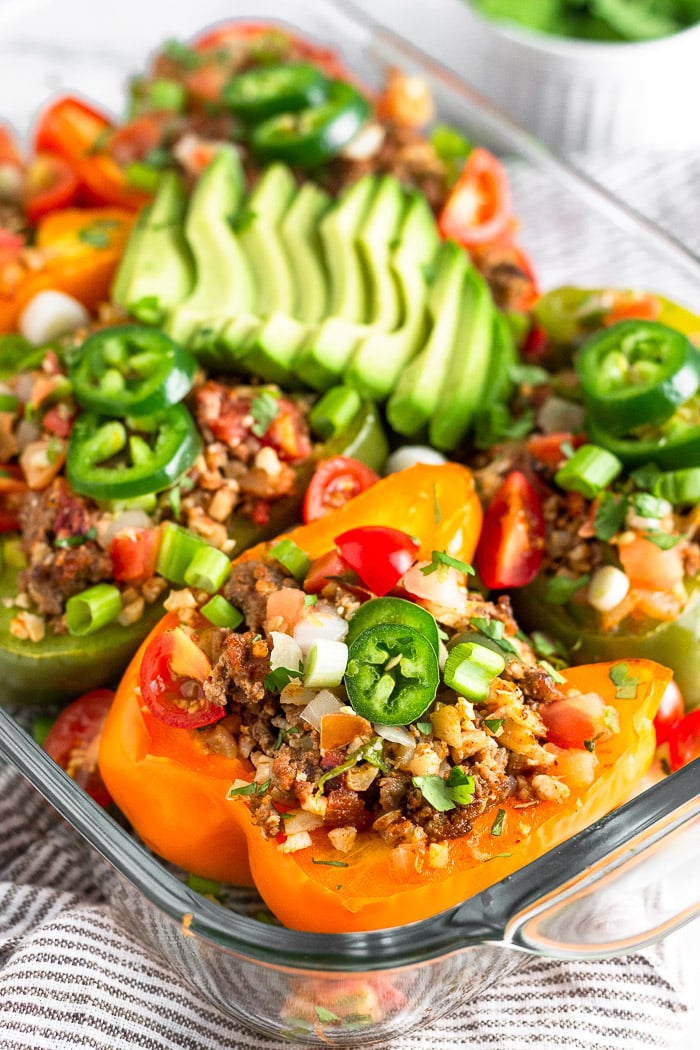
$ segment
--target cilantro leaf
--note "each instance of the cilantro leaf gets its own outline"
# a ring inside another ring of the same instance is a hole
[[[644,533],[644,537],[654,544],[662,550],[667,550],[672,548],[680,541],[681,537],[672,535],[660,530],[650,530]]]
[[[504,723],[504,719],[495,718],[493,719],[484,719],[484,724],[489,731],[493,734],[496,735],[502,727]]]
[[[608,675],[616,687],[616,698],[621,699],[632,699],[636,698],[639,679],[631,674],[627,663],[622,662],[614,665],[610,670]]]
[[[431,574],[439,569],[441,565],[453,568],[458,571],[466,575],[474,575],[475,571],[471,565],[459,559],[455,558],[443,551],[437,551],[433,550],[431,554],[431,560],[430,564],[422,567],[421,571],[423,575],[427,575]]]
[[[621,528],[625,519],[628,508],[628,502],[625,497],[605,490],[600,495],[594,521],[594,532],[596,537],[602,541],[608,542]]]
[[[495,819],[491,828],[491,835],[497,837],[501,835],[503,830],[506,813],[505,809],[499,808]]]
[[[263,437],[280,412],[279,395],[268,390],[264,390],[253,399],[250,408],[250,414],[254,421],[251,431],[256,437]]]
[[[413,777],[412,782],[421,792],[426,801],[439,812],[446,812],[455,808],[457,804],[462,805],[469,805],[474,799],[475,782],[473,777],[465,773],[461,766],[454,766],[446,780],[438,775],[429,775]]]
[[[300,679],[303,675],[303,666],[297,670],[281,667],[271,671],[265,676],[264,683],[265,689],[271,692],[280,692],[294,679]]]
[[[554,605],[563,605],[567,604],[577,591],[589,583],[589,576],[586,574],[576,579],[560,575],[556,575],[548,580],[545,595],[545,601]]]
[[[495,642],[502,651],[516,656],[520,655],[517,649],[508,638],[505,637],[505,626],[501,620],[493,619],[490,620],[484,617],[472,617],[469,622],[478,632]]]

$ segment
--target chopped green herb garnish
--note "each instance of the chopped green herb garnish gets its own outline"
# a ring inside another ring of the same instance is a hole
[[[490,449],[502,442],[508,440],[518,440],[524,438],[534,429],[535,421],[534,411],[527,409],[516,417],[511,413],[507,405],[500,402],[496,402],[479,411],[474,418],[474,445],[480,449]]]
[[[496,719],[484,719],[484,724],[489,731],[495,735],[497,734],[502,727],[504,723],[504,719],[494,718]]]
[[[558,657],[562,660],[566,660],[568,655],[565,647],[560,640],[551,638],[542,632],[538,631],[534,631],[531,636],[530,642],[537,656],[548,658]]]
[[[249,784],[240,786],[236,788],[230,788],[227,795],[227,798],[250,796],[260,794],[259,786],[256,782],[252,782]]]
[[[498,837],[502,834],[506,813],[505,809],[499,808],[495,819],[491,828],[491,835]]]
[[[438,570],[442,566],[450,567],[466,575],[474,575],[475,571],[472,566],[465,562],[450,555],[443,551],[437,551],[433,550],[431,554],[431,564],[421,567],[422,574],[428,575]]]
[[[519,652],[513,644],[505,635],[505,625],[501,620],[495,619],[490,620],[484,617],[472,617],[469,622],[476,630],[496,643],[504,652],[519,656]]]
[[[78,239],[84,243],[94,248],[101,249],[109,247],[110,243],[110,239],[106,232],[95,225],[81,228],[78,232]]]
[[[594,520],[594,532],[596,537],[602,541],[608,542],[622,527],[628,508],[628,502],[626,497],[606,490],[600,494]]]
[[[668,533],[658,530],[651,530],[644,533],[644,537],[654,544],[662,550],[667,550],[673,548],[680,541],[681,537],[672,535]]]
[[[545,599],[549,604],[560,605],[567,604],[578,590],[587,585],[590,577],[586,574],[574,579],[560,575],[555,576],[548,580],[545,595]]]
[[[286,729],[280,728],[278,732],[278,736],[272,751],[276,752],[289,737],[293,735],[298,735],[301,731],[300,727],[293,726]],[[282,814],[283,820],[286,814]]]
[[[97,529],[93,526],[88,529],[86,533],[63,537],[56,538],[54,541],[54,547],[61,549],[67,549],[76,548],[82,545],[89,540],[94,540],[97,535]]]
[[[433,488],[434,513],[435,523],[439,525],[442,521],[442,515],[439,503],[438,496],[437,487],[437,483],[434,483]]]
[[[264,685],[265,689],[271,692],[280,692],[294,679],[299,679],[303,677],[303,664],[297,670],[281,667],[271,671],[264,677]]]
[[[500,852],[502,853],[495,854],[487,858],[486,862],[498,859],[513,857],[511,852]]]
[[[280,409],[279,396],[268,390],[264,390],[251,401],[250,413],[255,423],[251,428],[253,434],[258,437],[263,437],[279,414]]]
[[[544,368],[534,365],[519,363],[511,365],[508,370],[511,379],[517,386],[539,386],[546,383],[551,379],[550,375]]]
[[[351,769],[360,762],[365,761],[386,773],[388,769],[383,756],[383,741],[381,737],[375,736],[368,742],[349,754],[346,761],[328,771],[321,776],[317,784],[316,795],[323,795],[323,789],[326,783]]]
[[[330,1023],[342,1021],[342,1017],[323,1007],[315,1006],[314,1009],[318,1019],[321,1022]]]
[[[318,859],[312,856],[312,864],[317,865],[322,865],[337,868],[348,868],[349,864],[346,862],[338,860],[330,860]]]
[[[564,676],[560,674],[558,670],[550,664],[547,660],[541,659],[537,662],[548,673],[555,683],[559,684],[563,684],[566,680]]]
[[[419,789],[427,802],[440,812],[444,812],[454,809],[456,805],[468,805],[474,801],[475,782],[473,777],[469,775],[459,766],[454,766],[446,780],[438,775],[417,776],[412,778],[413,785]]]
[[[610,670],[609,676],[616,687],[616,698],[621,699],[634,699],[637,695],[637,691],[639,679],[631,674],[627,663],[623,662],[614,665]]]
[[[314,606],[318,601],[318,596],[314,594],[304,594],[304,606],[309,607]]]
[[[430,735],[432,731],[432,723],[428,721],[422,721],[414,723],[421,734],[426,735]]]

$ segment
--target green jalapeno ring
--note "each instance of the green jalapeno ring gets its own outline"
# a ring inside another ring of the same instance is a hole
[[[375,723],[390,725],[407,725],[419,718],[434,700],[440,679],[437,655],[429,640],[412,627],[397,622],[373,625],[361,632],[349,646],[348,663],[344,681],[350,703],[356,713]]]
[[[104,415],[145,416],[160,412],[182,400],[191,388],[198,366],[194,356],[162,332],[134,325],[126,325],[101,330],[88,337],[70,371],[75,398],[83,408]]]
[[[331,81],[328,90],[328,97],[322,105],[301,110],[297,113],[283,113],[265,120],[254,129],[250,139],[252,147],[261,161],[281,160],[295,167],[313,167],[324,162],[340,151],[357,133],[370,115],[371,107],[365,98],[351,85],[343,81]]]
[[[66,470],[67,480],[75,492],[100,500],[133,498],[165,489],[192,466],[201,449],[201,440],[190,413],[182,404],[172,406],[153,418],[133,420],[128,430],[128,422],[106,419],[90,413],[81,414],[75,422],[69,442]],[[134,431],[137,421],[142,431]],[[143,435],[144,431],[151,438],[150,443]]]
[[[620,437],[609,432],[593,416],[586,419],[586,432],[591,443],[605,448],[616,456],[628,468],[638,468],[652,463],[661,468],[670,470],[700,465],[700,426],[689,426],[667,436],[663,435],[655,439],[640,439],[633,436]]]
[[[302,62],[271,66],[255,67],[237,75],[224,86],[222,97],[228,108],[238,117],[246,122],[255,123],[281,113],[288,113],[323,104],[328,96],[329,80],[316,66]]]
[[[396,624],[412,627],[424,636],[431,644],[436,654],[438,653],[439,643],[437,624],[434,617],[423,607],[405,599],[387,596],[371,599],[360,606],[350,619],[348,633],[345,640],[348,646],[365,630],[379,624]]]
[[[576,359],[575,366],[582,387],[588,415],[612,434],[623,434],[643,424],[659,424],[671,417],[677,408],[691,398],[700,386],[700,355],[684,334],[657,322],[630,319],[611,326],[591,336],[581,348]]]

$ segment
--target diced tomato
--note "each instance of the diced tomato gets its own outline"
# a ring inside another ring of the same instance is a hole
[[[141,115],[112,133],[107,146],[108,152],[120,166],[124,167],[136,161],[140,161],[152,150],[160,145],[162,134],[162,121],[152,115]]]
[[[42,417],[42,424],[43,428],[58,437],[67,438],[71,432],[75,416],[67,407],[59,404],[51,406]]]
[[[44,749],[100,806],[108,807],[112,800],[102,780],[97,762],[101,730],[114,697],[113,690],[97,689],[85,694],[73,702],[60,713],[51,727],[43,745]]]
[[[25,178],[25,209],[30,222],[35,223],[42,217],[50,212],[66,208],[76,200],[80,185],[80,181],[72,165],[66,159],[47,153],[39,153],[29,164]]]
[[[482,148],[475,148],[469,156],[458,180],[446,202],[438,220],[441,234],[446,238],[450,238],[467,247],[484,244],[493,240],[506,230],[511,214],[511,199],[507,175],[502,165],[493,154]]]
[[[609,721],[609,710],[600,696],[595,693],[588,693],[543,704],[540,709],[540,714],[548,730],[548,741],[563,749],[574,748],[578,749],[593,748],[597,740],[610,738],[611,728]]]
[[[343,456],[337,456],[319,463],[306,491],[303,510],[303,517],[305,524],[316,520],[337,509],[378,481],[378,475],[362,461]]]
[[[270,424],[262,438],[263,444],[268,445],[275,449],[282,459],[293,462],[308,458],[311,453],[311,444],[306,427],[298,407],[287,399],[280,399],[278,414]]]
[[[618,545],[618,555],[623,569],[629,578],[632,587],[654,591],[671,591],[682,582],[684,575],[682,555],[677,546],[664,550],[645,537],[639,536],[630,542]]]
[[[700,709],[695,709],[686,715],[673,726],[669,733],[668,741],[671,767],[674,772],[700,757]]]
[[[545,537],[545,521],[539,497],[523,473],[519,471],[512,471],[507,475],[487,508],[475,557],[476,565],[485,587],[493,590],[524,586],[534,579],[542,563]]]
[[[557,432],[548,434],[536,434],[529,437],[527,441],[527,451],[537,461],[553,469],[558,469],[566,460],[566,453],[562,450],[562,446],[568,444],[574,449],[579,447],[586,442],[585,435],[575,435],[570,432]]]
[[[167,725],[179,728],[192,729],[215,723],[225,716],[226,708],[207,699],[204,695],[201,685],[211,669],[207,657],[192,638],[178,627],[155,637],[146,648],[140,669],[139,678],[143,701],[154,716]]]
[[[304,581],[304,590],[310,594],[319,594],[331,580],[338,577],[342,578],[351,575],[355,580],[355,575],[353,571],[336,550],[332,550],[313,561]]]
[[[280,631],[291,634],[297,623],[302,619],[305,609],[305,592],[297,588],[285,587],[271,593],[267,600],[266,613],[266,622],[268,630]]]
[[[621,296],[609,312],[604,315],[602,322],[604,326],[610,326],[624,320],[635,319],[657,321],[660,317],[663,309],[661,301],[653,295],[642,295],[632,298]]]
[[[683,717],[685,708],[683,697],[676,682],[672,680],[666,688],[656,715],[654,719],[654,725],[656,733],[657,747],[668,741],[672,729]]]
[[[524,357],[531,361],[536,361],[545,356],[548,346],[548,335],[544,328],[536,324],[532,324],[528,333],[522,351]]]
[[[185,77],[185,83],[188,93],[194,100],[204,103],[221,103],[223,89],[229,77],[228,70],[220,65],[208,64],[195,69],[188,71]]]
[[[112,562],[114,579],[119,582],[146,579],[154,575],[160,542],[160,531],[155,528],[142,528],[120,531],[114,537],[110,546],[110,555]]]
[[[365,526],[349,530],[336,538],[336,546],[343,560],[355,571],[374,595],[383,596],[393,589],[404,574],[417,560],[419,545],[415,539],[399,529],[383,526]]]

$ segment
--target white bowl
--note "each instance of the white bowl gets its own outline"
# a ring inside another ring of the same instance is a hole
[[[463,4],[464,11],[453,11],[460,24],[461,72],[470,83],[523,126],[558,152],[603,150],[614,154],[637,150],[648,152],[697,148],[700,144],[700,122],[697,111],[700,94],[700,25],[666,38],[642,43],[601,43],[547,36],[518,26],[490,21]],[[450,64],[458,68],[454,53]]]

